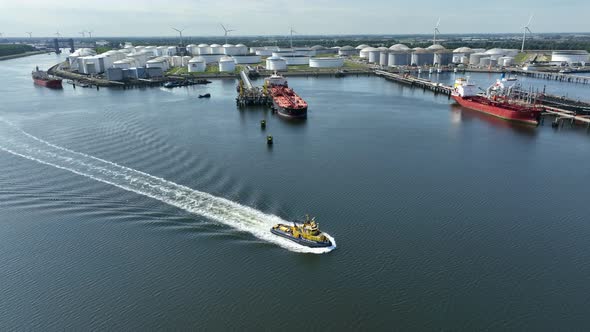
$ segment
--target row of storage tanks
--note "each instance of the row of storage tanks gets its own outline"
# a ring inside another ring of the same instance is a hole
[[[407,66],[414,65],[418,66],[435,65],[446,66],[452,64],[460,64],[476,66],[511,66],[514,62],[514,57],[518,54],[518,50],[494,48],[489,50],[481,49],[472,49],[467,47],[463,47],[453,50],[449,50],[438,44],[432,45],[427,48],[422,48],[418,47],[411,49],[407,46],[402,44],[397,44],[388,48],[384,47],[375,48],[371,47],[364,47],[359,52],[357,47],[356,50],[361,58],[365,58],[370,63],[374,63],[383,66]]]

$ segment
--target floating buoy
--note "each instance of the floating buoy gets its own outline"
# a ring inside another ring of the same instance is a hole
[[[273,143],[273,136],[269,135],[267,137],[267,143],[268,145],[272,145]]]
[[[262,129],[266,128],[266,122],[265,120],[261,120],[260,124]]]

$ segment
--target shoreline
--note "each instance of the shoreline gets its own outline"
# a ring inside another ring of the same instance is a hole
[[[0,61],[13,59],[30,56],[35,55],[43,54],[48,53],[52,53],[48,51],[32,51],[34,52],[30,52],[15,54],[11,55],[3,56],[0,57]]]

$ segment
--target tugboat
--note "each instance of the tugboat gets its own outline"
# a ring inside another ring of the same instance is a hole
[[[319,230],[319,225],[315,220],[315,218],[310,218],[307,214],[305,220],[302,224],[293,223],[293,225],[278,224],[272,227],[270,231],[274,234],[288,239],[301,245],[313,248],[320,248],[332,246],[332,242]]]

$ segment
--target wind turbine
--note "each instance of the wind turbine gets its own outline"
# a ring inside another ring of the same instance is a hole
[[[522,43],[521,52],[524,52],[524,49],[527,32],[530,32],[528,33],[532,34],[532,32],[529,28],[529,26],[533,18],[533,15],[531,15],[528,22],[523,28],[523,38]]]
[[[59,38],[61,37],[61,34],[58,32],[57,31],[54,35],[58,36],[56,37]]]
[[[91,37],[92,39],[92,35],[93,31],[86,31],[88,34],[90,39]]]
[[[184,45],[183,44],[183,40],[182,33],[185,29],[179,29],[172,27],[172,29],[178,32],[180,36],[180,46]]]
[[[438,28],[439,28],[441,19],[439,17],[438,21],[435,26],[434,29],[433,45],[437,44],[436,43],[437,34],[440,34],[440,32]]]
[[[293,33],[297,33],[291,26],[290,31],[290,48],[293,48]]]
[[[227,29],[224,25],[220,23],[221,26],[224,31],[225,43],[226,45],[228,42],[228,33],[233,31],[237,31],[233,29]]]
[[[82,38],[85,38],[86,34],[86,32],[85,31],[82,31],[78,33],[82,35]]]
[[[32,32],[26,32],[29,36],[29,38],[32,38]]]

